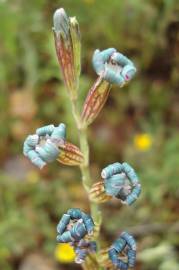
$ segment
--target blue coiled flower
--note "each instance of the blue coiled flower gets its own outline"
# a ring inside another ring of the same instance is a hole
[[[77,263],[83,263],[87,255],[91,252],[95,252],[96,250],[96,244],[94,241],[90,241],[86,239],[84,239],[86,235],[91,236],[93,233],[94,228],[94,224],[93,220],[90,215],[86,214],[79,209],[77,208],[73,208],[68,210],[66,214],[63,215],[57,226],[57,231],[58,233],[57,238],[57,242],[64,243],[71,243],[71,244],[74,248],[76,255],[77,255],[76,260]]]
[[[141,192],[141,186],[139,182],[139,180],[136,173],[132,167],[128,164],[126,163],[122,163],[122,164],[117,162],[107,166],[107,167],[103,169],[101,175],[104,180],[104,186],[106,194],[115,197],[119,199],[124,203],[130,205],[136,201],[139,196]]]
[[[113,243],[108,252],[109,258],[112,262],[114,266],[118,269],[123,270],[127,270],[128,268],[132,268],[135,266],[136,260],[136,242],[132,235],[131,235],[127,232],[123,232],[117,240]],[[127,257],[127,262],[125,262],[118,256],[122,253],[125,254]]]
[[[58,225],[57,226],[57,230],[58,234],[57,239],[58,242],[66,242],[64,243],[78,241],[84,238],[87,234],[90,235],[93,233],[94,225],[94,223],[90,215],[88,215],[83,212],[80,209],[74,208],[68,210],[66,214],[63,215]]]
[[[36,134],[32,135],[29,135],[26,139],[24,143],[23,150],[24,155],[28,157],[34,165],[35,165],[41,169],[42,168],[48,163],[53,161],[56,160],[59,155],[60,151],[58,146],[64,144],[65,139],[66,135],[66,128],[65,124],[61,123],[57,128],[53,125],[49,125],[39,128],[36,130]]]
[[[132,61],[122,54],[118,52],[114,48],[110,48],[102,51],[98,50],[94,52],[92,61],[94,69],[99,76],[102,76],[103,79],[107,81],[111,84],[116,84],[122,87],[125,84],[133,78],[136,72],[136,69]]]

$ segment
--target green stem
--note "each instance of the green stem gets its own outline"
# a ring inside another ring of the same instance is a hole
[[[80,149],[83,154],[84,158],[84,162],[83,163],[80,167],[82,177],[82,181],[84,188],[88,195],[93,182],[91,178],[90,171],[89,166],[90,168],[89,157],[89,147],[87,133],[87,128],[82,125],[79,111],[78,106],[76,100],[71,100],[72,110],[73,116],[78,130],[80,146]],[[90,209],[93,220],[94,220],[95,226],[98,229],[95,233],[95,238],[97,241],[102,220],[102,217],[98,204],[94,203],[95,202],[90,201]]]
[[[80,149],[83,154],[84,158],[84,162],[83,163],[80,167],[82,178],[82,182],[85,189],[88,194],[90,190],[93,183],[92,179],[91,178],[89,167],[90,166],[89,161],[89,147],[87,133],[87,128],[82,126],[80,115],[78,108],[78,106],[76,100],[71,100],[72,110],[73,115],[76,125],[77,128],[79,132]],[[98,204],[94,203],[95,202],[90,201],[90,205],[91,213],[95,223],[97,223],[99,227],[99,220],[101,223],[101,212],[100,212]]]

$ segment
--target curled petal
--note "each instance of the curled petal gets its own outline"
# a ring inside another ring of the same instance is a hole
[[[101,173],[101,177],[104,178],[108,178],[114,175],[115,174],[120,173],[122,170],[122,165],[118,162],[111,164],[104,168]]]
[[[71,230],[71,234],[72,238],[76,241],[78,241],[84,237],[86,235],[87,231],[85,226],[83,222],[81,221],[83,220],[79,220],[79,222],[78,220],[74,226],[73,226]]]
[[[116,52],[116,49],[112,48],[109,48],[101,52],[100,51],[99,49],[95,50],[94,54],[93,55],[92,61],[93,67],[98,75],[102,75],[103,71],[104,73],[105,63],[108,62],[109,62],[112,55],[113,54]]]
[[[95,252],[96,252],[97,248],[96,242],[94,241],[90,241],[82,239],[80,241],[76,243],[72,243],[73,247],[74,245],[75,254],[76,252],[76,257],[75,262],[79,264],[85,263],[84,262],[88,254],[91,253],[91,254]]]
[[[43,146],[44,147],[42,147],[38,145],[37,145],[35,149],[36,151],[44,161],[48,163],[53,162],[57,158],[59,154],[59,150],[57,146],[52,142],[48,139]]]
[[[67,213],[69,216],[70,214],[70,218],[73,219],[81,219],[82,217],[82,211],[78,208],[72,208],[68,210]]]
[[[77,264],[81,264],[84,263],[85,260],[87,255],[88,255],[88,253],[87,249],[79,248],[81,247],[76,247],[75,250],[76,256],[75,261]]]
[[[68,142],[65,142],[64,144],[60,146],[60,154],[57,159],[59,162],[65,165],[73,166],[77,166],[81,165],[84,161],[83,155],[79,148],[73,144]]]
[[[41,169],[46,165],[46,162],[43,160],[42,159],[36,151],[32,150],[30,150],[27,155],[27,156],[29,159],[33,164]]]
[[[131,235],[127,232],[122,232],[121,234],[121,238],[125,240],[130,249],[135,250],[137,249],[136,242],[132,235]]]
[[[61,219],[58,225],[57,226],[57,231],[60,235],[61,234],[65,231],[66,227],[69,223],[71,218],[69,214],[67,213],[68,214],[64,214]]]
[[[52,123],[51,125],[47,125],[39,128],[36,130],[36,134],[39,136],[42,136],[51,135],[54,130],[55,127]]]
[[[82,213],[82,218],[85,226],[87,230],[89,235],[92,235],[94,228],[94,223],[90,215],[88,215],[84,213]]]
[[[125,174],[120,173],[122,174],[117,174],[112,176],[112,177],[105,179],[104,180],[104,186],[107,194],[111,195],[112,194],[113,196],[118,198],[119,194],[121,195],[121,194],[125,192],[122,192],[125,185],[126,178]],[[124,197],[125,199],[125,195],[124,193]]]
[[[56,237],[58,243],[68,243],[71,242],[76,240],[72,237],[72,236],[70,231],[66,231],[61,235],[57,235],[57,239]]]
[[[81,117],[83,124],[86,126],[92,123],[98,115],[102,109],[107,99],[111,88],[111,84],[106,81],[102,79],[102,76],[100,76],[90,90],[86,99],[84,103],[83,109]]]
[[[66,137],[66,128],[65,124],[61,123],[59,126],[54,128],[52,133],[51,136],[51,140],[55,142],[62,143],[65,141]]]
[[[26,139],[24,143],[23,150],[23,154],[26,156],[28,156],[28,153],[29,151],[34,149],[34,147],[38,144],[39,140],[39,136],[35,134],[33,135],[29,135]]]

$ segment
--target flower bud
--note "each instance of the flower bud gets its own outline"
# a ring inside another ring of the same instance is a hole
[[[55,42],[57,57],[62,71],[63,77],[65,83],[71,99],[76,99],[77,97],[78,82],[79,80],[81,60],[81,48],[80,35],[78,23],[75,18],[69,18],[63,8],[61,8],[56,10],[54,14],[53,21],[54,27],[53,27]]]
[[[72,40],[73,48],[74,63],[75,75],[78,80],[80,75],[81,69],[81,40],[79,27],[78,20],[77,22],[76,17],[72,17],[74,18],[70,18],[70,31]]]
[[[104,105],[108,97],[111,87],[110,83],[102,79],[102,76],[100,76],[90,90],[86,99],[84,103],[83,110],[81,116],[82,121],[84,126],[87,126],[93,122],[100,112]]]

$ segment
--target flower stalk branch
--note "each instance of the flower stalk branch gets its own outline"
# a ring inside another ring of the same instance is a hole
[[[72,111],[74,120],[76,125],[76,127],[78,130],[80,146],[80,149],[82,153],[84,158],[84,162],[80,165],[80,167],[82,178],[82,182],[85,189],[89,196],[89,194],[90,190],[93,184],[93,182],[91,178],[89,166],[89,145],[87,135],[87,128],[82,125],[81,121],[78,107],[77,102],[76,102],[73,100],[71,100]],[[90,204],[91,214],[95,223],[98,228],[98,232],[99,232],[100,226],[102,219],[101,212],[100,212],[98,204],[94,203],[95,202],[90,201]]]

